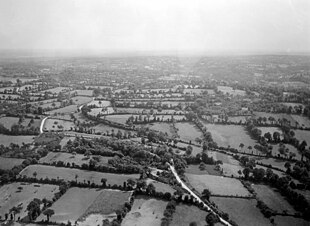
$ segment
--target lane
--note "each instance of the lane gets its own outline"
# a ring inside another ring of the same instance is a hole
[[[49,116],[45,117],[41,122],[40,129],[40,133],[43,133],[43,127],[46,120]]]
[[[222,218],[215,212],[204,202],[183,182],[177,173],[173,165],[172,165],[168,163],[169,166],[171,171],[174,175],[177,180],[185,190],[186,190],[195,198],[200,202],[203,203],[204,207],[205,207],[211,212],[215,215],[218,216],[221,222],[222,223],[227,226],[232,226],[231,224]]]

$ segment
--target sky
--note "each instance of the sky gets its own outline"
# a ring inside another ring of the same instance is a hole
[[[0,0],[0,49],[61,50],[120,51],[155,51],[230,52],[310,52],[310,0],[304,0]]]

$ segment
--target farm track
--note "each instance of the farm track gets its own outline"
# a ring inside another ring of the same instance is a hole
[[[49,116],[45,117],[41,122],[40,129],[40,133],[43,133],[43,127],[46,120]]]
[[[185,190],[186,190],[195,198],[200,202],[203,203],[204,207],[207,207],[209,211],[210,211],[214,214],[219,217],[221,223],[222,223],[227,226],[232,226],[231,224],[222,218],[214,211],[213,211],[211,207],[209,206],[198,197],[185,183],[181,180],[176,171],[174,167],[168,163],[171,171],[174,175],[177,180]]]

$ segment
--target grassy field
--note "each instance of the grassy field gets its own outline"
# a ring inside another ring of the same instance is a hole
[[[51,163],[59,161],[63,161],[66,165],[68,163],[72,164],[73,163],[80,166],[84,163],[89,165],[89,161],[93,158],[91,157],[87,157],[81,154],[75,154],[60,152],[49,152],[47,156],[44,157],[39,160],[39,163]],[[109,159],[110,159],[114,157],[106,157],[98,156],[99,160],[101,160],[97,163],[101,165],[103,164],[107,164]]]
[[[134,226],[132,225],[139,226],[160,226],[161,224],[161,218],[163,218],[163,213],[166,207],[167,203],[167,202],[143,196],[137,196],[135,199],[131,210],[126,216],[122,222],[122,226]]]
[[[113,130],[115,134],[119,131],[121,131],[124,135],[124,133],[128,133],[129,131],[113,127],[103,124],[99,124],[90,128],[95,129],[95,132],[106,133],[112,134],[112,132]],[[137,133],[134,131],[130,131],[132,135]]]
[[[176,123],[175,125],[178,130],[178,135],[179,135],[181,140],[189,142],[196,143],[195,139],[197,138],[201,138],[202,136],[202,134],[196,126],[190,123]]]
[[[273,225],[280,226],[309,226],[310,224],[310,222],[308,221],[302,220],[304,219],[297,218],[286,216],[277,216],[273,217],[276,223]]]
[[[104,115],[108,115],[114,113],[114,109],[111,107],[108,107],[104,108],[92,108],[90,112],[88,114],[93,116],[97,116],[99,114]]]
[[[173,133],[172,125],[168,123],[151,123],[153,124],[148,124],[150,125],[149,128],[153,130],[159,131],[165,133],[169,134],[167,135],[171,137],[172,137],[176,135],[177,134]]]
[[[231,178],[224,177],[211,175],[203,175],[185,174],[188,179],[189,183],[200,193],[206,188],[210,190],[211,194],[218,195],[233,195],[246,196],[250,196],[250,194],[244,187],[239,180]]]
[[[1,117],[0,120],[0,124],[1,124],[8,129],[11,129],[12,125],[17,124],[18,126],[19,118],[17,117]],[[39,119],[34,119],[34,122],[31,124],[29,124],[31,120],[30,118],[25,118],[21,124],[20,125],[24,126],[26,130],[29,126],[32,127],[39,128],[40,126],[41,120]]]
[[[137,108],[116,108],[116,111],[119,113],[139,114],[144,114],[151,113],[151,109]],[[172,109],[164,109],[161,111],[156,110],[158,109],[153,109],[153,113],[156,114],[165,114],[172,115],[176,114],[178,115],[179,113],[183,114],[183,112],[181,111],[176,111]]]
[[[210,200],[214,202],[219,208],[222,211],[229,214],[229,218],[235,222],[240,226],[247,226],[251,225],[256,226],[271,226],[271,224],[268,219],[264,217],[260,211],[256,206],[256,200],[252,199],[248,200],[249,199],[231,198],[215,197],[211,197],[211,199]]]
[[[270,208],[279,213],[283,213],[285,211],[290,214],[294,214],[296,212],[292,206],[287,202],[281,194],[275,191],[271,188],[270,187],[265,185],[260,185],[256,184],[252,186],[257,194],[257,197],[261,200]]]
[[[283,136],[283,134],[280,128],[276,127],[256,127],[262,131],[262,136],[266,133],[268,132],[271,133],[272,136],[274,132],[279,132],[281,135],[281,139]]]
[[[191,205],[193,206],[182,204],[178,205],[177,204],[176,209],[174,215],[173,213],[173,218],[170,224],[170,226],[187,226],[192,222],[196,222],[197,224],[197,226],[204,226],[207,224],[206,223],[205,219],[208,214],[208,213],[202,210],[201,211],[198,207]],[[215,224],[218,225],[222,225],[220,224]]]
[[[67,87],[57,87],[55,88],[50,89],[46,90],[40,92],[42,93],[49,92],[59,94],[57,93],[68,91],[71,89]]]
[[[10,183],[12,184],[7,184],[0,187],[0,216],[4,217],[4,214],[9,212],[9,209],[15,206],[21,206],[22,208],[21,212],[15,216],[17,220],[18,216],[22,218],[28,215],[26,209],[28,204],[35,198],[41,199],[46,198],[50,200],[54,197],[54,193],[58,192],[58,186],[52,185],[48,185],[24,183]]]
[[[0,169],[5,170],[9,170],[13,168],[14,166],[21,165],[24,160],[24,159],[11,158],[7,158],[3,157],[0,156]]]
[[[284,144],[287,149],[288,147],[289,152],[295,153],[296,157],[295,155],[295,159],[301,160],[299,159],[301,159],[301,155],[299,151],[298,152],[297,148],[289,144]],[[272,144],[271,147],[272,145],[272,155],[274,156],[278,156],[279,153],[280,155],[280,156],[284,157],[284,155],[281,155],[279,151],[279,146],[280,146],[279,144],[277,145]]]
[[[61,108],[45,112],[50,115],[54,115],[55,113],[58,114],[63,114],[61,113],[67,114],[72,113],[77,111],[77,105],[71,105]]]
[[[69,140],[73,141],[76,139],[73,137],[65,137],[60,141],[59,145],[60,144],[62,148],[66,145]]]
[[[226,86],[217,86],[218,91],[222,92],[222,93],[231,95],[235,96],[240,95],[240,96],[244,96],[246,92],[242,90],[234,89],[232,87]]]
[[[67,131],[72,129],[75,128],[75,124],[71,121],[56,119],[48,118],[44,123],[43,130],[46,131]]]
[[[199,169],[199,165],[188,165],[188,167],[186,169],[186,173],[190,174],[199,175],[210,175],[221,176],[221,172],[216,170],[215,171],[215,166],[213,165],[207,165],[205,166],[205,170],[201,170]]]
[[[0,144],[3,144],[4,146],[8,146],[12,143],[20,145],[24,144],[22,143],[28,144],[33,142],[35,136],[16,136],[6,135],[0,134]]]
[[[94,105],[99,108],[101,108],[111,106],[111,102],[110,101],[102,100],[94,100],[90,102],[86,105]]]
[[[77,93],[78,96],[92,96],[93,94],[93,90],[74,90],[71,92],[76,93]]]
[[[147,184],[153,183],[152,184],[154,185],[157,192],[161,192],[165,193],[168,192],[172,194],[175,192],[175,188],[174,190],[170,185],[160,182],[147,178],[149,179],[146,180]]]
[[[51,221],[55,221],[59,223],[62,222],[67,223],[69,219],[73,224],[79,217],[83,215],[88,208],[96,199],[100,194],[102,190],[95,189],[81,188],[73,187],[68,190],[63,196],[52,205],[51,209],[55,210],[55,213],[50,219]],[[42,214],[37,218],[37,222],[47,218]]]
[[[76,169],[56,167],[51,166],[35,165],[31,165],[26,168],[19,174],[24,175],[28,177],[33,177],[33,173],[36,172],[37,174],[37,178],[43,178],[49,177],[47,178],[63,179],[67,181],[75,180],[75,175],[78,175],[77,181],[79,182],[88,181],[93,182],[100,185],[102,178],[107,178],[107,184],[115,185],[113,184],[123,185],[123,182],[128,180],[130,178],[134,179],[139,178],[139,174],[121,174],[103,173],[92,171],[87,171]]]
[[[240,142],[241,143],[242,143],[246,146],[242,149],[247,152],[248,152],[247,147],[250,146],[254,147],[256,143],[246,132],[244,128],[242,126],[234,125],[221,125],[209,124],[205,124],[205,127],[206,125],[208,131],[211,132],[213,140],[219,145],[217,146],[227,147],[229,146],[233,148],[239,149]]]
[[[231,116],[233,117],[229,117],[228,120],[230,122],[239,123],[241,121],[243,123],[247,122],[246,121],[247,116],[246,118],[246,116]]]
[[[90,97],[80,96],[76,96],[71,98],[74,104],[78,105],[85,104],[92,101],[92,98]]]
[[[295,136],[300,142],[305,141],[306,141],[309,148],[310,144],[310,131],[302,130],[294,130],[295,134]]]

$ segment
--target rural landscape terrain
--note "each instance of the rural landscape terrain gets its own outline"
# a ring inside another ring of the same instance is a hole
[[[0,58],[0,225],[15,226],[61,225],[98,226],[203,226],[207,225],[226,226],[310,226],[310,57],[306,55],[247,55],[225,56],[141,56],[35,57],[11,55]]]

